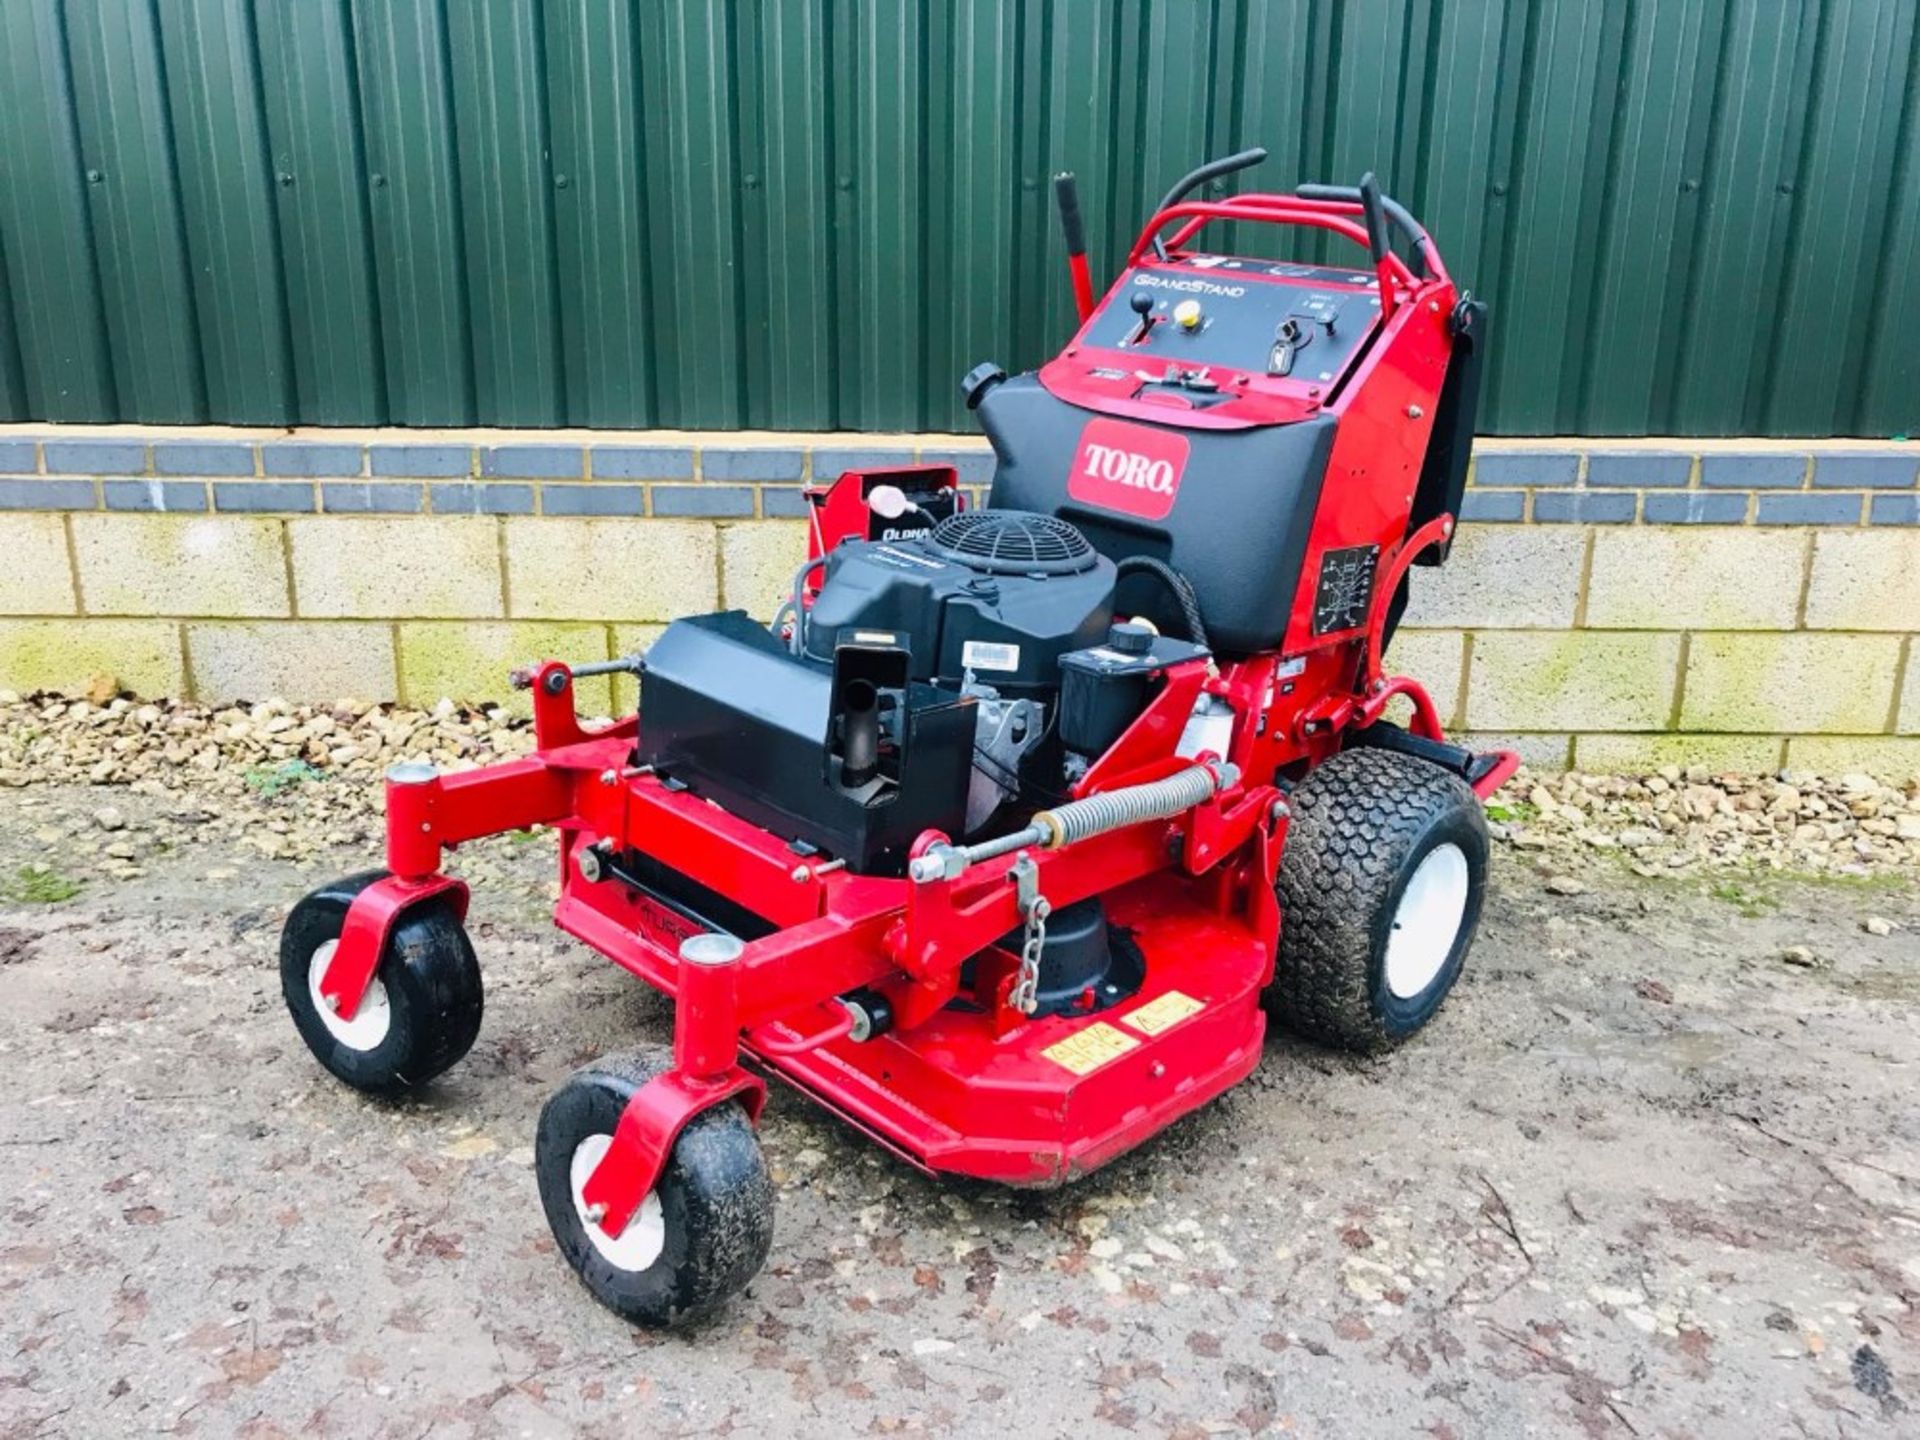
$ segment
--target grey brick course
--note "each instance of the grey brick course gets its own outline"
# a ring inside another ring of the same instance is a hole
[[[624,479],[692,480],[694,472],[692,447],[668,446],[595,446],[590,449],[591,476],[595,479]]]
[[[363,473],[362,449],[359,445],[307,442],[267,443],[261,446],[262,469],[265,475],[308,478],[323,477],[354,477]]]
[[[1568,452],[1495,452],[1476,456],[1474,462],[1474,484],[1483,488],[1520,487],[1570,487],[1577,478],[1579,456]]]
[[[37,467],[33,442],[28,441],[0,441],[0,473],[25,474],[34,472]]]
[[[726,482],[730,481],[799,482],[803,477],[805,456],[801,449],[750,445],[737,446],[716,445],[703,447],[701,453],[701,472],[703,480]]]
[[[77,479],[47,479],[0,477],[0,510],[90,510],[96,507],[95,489],[92,481]]]
[[[411,513],[422,510],[423,490],[419,484],[332,482],[321,486],[323,508],[330,513]]]
[[[1876,525],[1920,525],[1920,495],[1883,495],[1875,495],[1870,502],[1870,521]]]
[[[1634,517],[1636,498],[1632,493],[1574,491],[1537,493],[1534,498],[1534,519],[1543,523],[1630,523]]]
[[[1762,525],[1858,525],[1861,516],[1862,498],[1860,494],[1764,494],[1759,497],[1756,523]]]
[[[585,474],[585,460],[583,447],[544,445],[508,445],[483,449],[480,453],[481,475],[517,478],[583,479]]]
[[[157,441],[152,446],[154,470],[160,475],[209,477],[220,476],[252,476],[255,472],[254,446],[240,442]]]
[[[471,474],[472,453],[470,447],[460,445],[399,444],[370,446],[368,453],[370,473],[375,476],[420,478],[465,477]]]
[[[1818,457],[1814,468],[1813,483],[1816,488],[1889,489],[1912,489],[1920,478],[1920,455],[1894,452],[1883,454],[1833,455]]]
[[[310,484],[283,481],[258,483],[238,482],[217,482],[213,485],[215,508],[220,511],[239,512],[312,512],[315,508],[314,487]]]
[[[531,514],[534,510],[535,491],[531,485],[511,483],[450,483],[430,485],[431,507],[436,514]]]
[[[1692,457],[1685,454],[1650,452],[1631,452],[1589,455],[1587,482],[1590,487],[1611,488],[1684,488],[1691,475]]]
[[[752,488],[747,486],[703,485],[699,486],[654,486],[652,492],[653,514],[657,516],[727,518],[750,516],[754,513]]]
[[[542,512],[547,515],[591,516],[595,515],[638,516],[645,514],[644,492],[641,486],[620,484],[584,484],[549,484],[542,487]]]
[[[1460,514],[1461,520],[1479,523],[1511,523],[1523,520],[1525,509],[1525,493],[1521,491],[1488,491],[1476,487],[1465,491],[1462,500]]]
[[[208,486],[195,480],[149,480],[108,480],[103,482],[102,489],[105,508],[114,511],[203,512],[208,509]]]
[[[989,448],[956,450],[930,450],[922,452],[921,463],[950,465],[954,467],[962,484],[987,484],[991,482],[995,469],[995,457]]]
[[[121,475],[145,473],[146,465],[146,447],[144,443],[125,441],[47,440],[41,446],[47,472],[52,474]]]
[[[1724,453],[1703,455],[1701,461],[1701,484],[1709,488],[1769,489],[1801,489],[1806,478],[1809,457],[1805,455],[1766,453],[1739,454]]]
[[[914,450],[907,448],[828,448],[815,448],[812,454],[812,473],[816,482],[825,483],[836,479],[845,470],[882,470],[899,468],[915,464]]]
[[[773,486],[761,490],[762,514],[768,518],[806,518],[810,513],[810,506],[800,490],[795,488]]]
[[[1747,494],[1723,491],[1701,492],[1682,493],[1649,493],[1643,499],[1642,517],[1647,524],[1741,524],[1745,521],[1749,498]]]

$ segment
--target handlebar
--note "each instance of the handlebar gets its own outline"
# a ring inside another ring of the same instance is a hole
[[[1372,207],[1367,199],[1366,188],[1374,178],[1370,172],[1357,187],[1322,184],[1301,184],[1293,192],[1299,198],[1312,201],[1324,201],[1360,206],[1369,217],[1369,231],[1373,229],[1372,219],[1375,206],[1407,241],[1414,253],[1412,268],[1416,277],[1425,278],[1429,271],[1434,246],[1427,231],[1400,202],[1379,192],[1374,185]]]
[[[1262,163],[1268,156],[1268,150],[1258,146],[1203,164],[1182,177],[1167,193],[1155,208],[1155,214],[1167,210],[1200,185],[1220,177]],[[1166,251],[1156,232],[1154,243],[1158,258],[1166,260]]]

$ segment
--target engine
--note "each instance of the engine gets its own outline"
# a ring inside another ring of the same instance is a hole
[[[1146,704],[1160,670],[1205,651],[1143,625],[1113,622],[1120,570],[1070,522],[1046,514],[990,509],[954,514],[900,538],[842,543],[825,558],[823,580],[810,605],[795,605],[792,635],[783,637],[737,610],[676,621],[650,649],[643,672],[636,760],[663,777],[790,841],[797,854],[841,859],[856,873],[898,875],[914,838],[931,827],[956,838],[986,835],[1063,795],[1071,779],[1112,743]]]

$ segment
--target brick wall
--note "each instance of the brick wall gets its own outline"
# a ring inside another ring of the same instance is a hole
[[[734,605],[769,614],[804,549],[799,485],[852,467],[941,460],[977,487],[991,472],[982,443],[964,438],[696,435],[151,432],[0,429],[0,688],[82,690],[105,675],[136,691],[208,698],[501,698],[508,667],[543,654],[600,659],[641,645],[673,616]],[[1862,442],[1487,442],[1477,450],[1463,533],[1445,570],[1416,570],[1414,601],[1391,660],[1429,683],[1453,728],[1510,739],[1537,762],[1601,768],[1696,760],[1715,765],[1920,773],[1920,667],[1909,662],[1920,623],[1920,446]],[[626,699],[596,687],[596,705]]]

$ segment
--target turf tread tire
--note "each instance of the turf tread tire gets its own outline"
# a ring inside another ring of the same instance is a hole
[[[650,1328],[668,1328],[708,1317],[748,1284],[761,1269],[772,1246],[775,1191],[749,1117],[740,1104],[729,1100],[699,1113],[681,1130],[657,1186],[667,1225],[666,1249],[645,1271],[624,1271],[608,1262],[593,1245],[574,1206],[570,1169],[574,1149],[591,1133],[612,1133],[632,1093],[672,1066],[669,1056],[645,1049],[607,1055],[575,1072],[547,1102],[539,1119],[534,1163],[543,1206],[561,1253],[597,1300],[630,1322]]]
[[[1382,1051],[1409,1037],[1429,1019],[1457,977],[1477,924],[1484,892],[1488,842],[1484,815],[1476,795],[1462,779],[1427,761],[1386,749],[1362,748],[1341,752],[1314,769],[1291,793],[1292,815],[1276,887],[1282,909],[1282,930],[1274,979],[1266,994],[1270,1011],[1289,1030],[1318,1042],[1365,1053]],[[1451,954],[1417,1004],[1404,1004],[1386,993],[1383,956],[1399,892],[1424,853],[1449,840],[1461,846],[1470,869],[1466,908]]]
[[[308,967],[313,951],[328,939],[338,940],[354,897],[390,872],[371,869],[319,888],[296,904],[282,931],[280,962],[283,996],[300,1034],[323,1067],[344,1082],[367,1093],[392,1098],[417,1090],[464,1058],[479,1035],[484,1013],[484,985],[474,950],[451,903],[438,897],[408,908],[394,922],[376,972],[388,992],[394,1018],[388,1036],[371,1051],[358,1051],[335,1038],[315,1011],[308,990]]]

